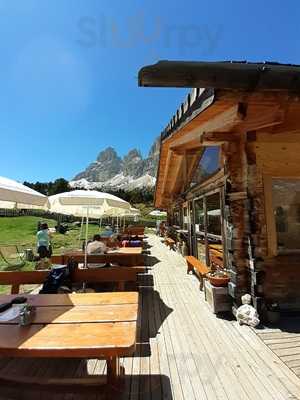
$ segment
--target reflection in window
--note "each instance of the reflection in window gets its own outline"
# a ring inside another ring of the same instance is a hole
[[[206,147],[203,153],[198,165],[193,175],[190,187],[202,182],[214,173],[217,172],[220,167],[220,163],[219,158],[220,158],[219,151],[221,147],[217,146]]]
[[[183,210],[183,228],[184,230],[188,230],[188,221],[189,223],[188,215],[188,211],[187,207],[184,207]]]
[[[211,195],[206,198],[207,222],[207,237],[209,257],[209,263],[213,269],[219,268],[223,268],[223,253],[222,236],[221,220],[220,197],[220,193],[216,193]]]
[[[300,250],[300,180],[284,179],[274,179],[272,186],[273,207],[277,236],[277,247],[279,252],[282,252],[290,250]]]
[[[203,203],[203,199],[204,198],[195,200],[194,204],[195,210],[195,230],[196,232],[200,232],[200,231],[204,232],[204,212]]]
[[[206,201],[207,213],[207,230],[208,234],[216,235],[221,236],[221,218],[220,201],[220,197],[219,193],[216,193],[212,195],[207,197]]]
[[[201,199],[197,199],[194,203],[195,217],[194,221],[195,221],[196,244],[196,250],[198,259],[206,263],[206,243],[205,238],[204,211],[204,201],[202,197]]]
[[[181,226],[180,221],[180,211],[181,210],[177,209],[175,211],[174,209],[173,220],[173,225],[180,227]]]

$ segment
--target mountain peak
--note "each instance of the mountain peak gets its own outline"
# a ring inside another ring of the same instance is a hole
[[[123,159],[119,156],[113,147],[108,147],[99,153],[96,161],[91,163],[84,171],[76,175],[71,183],[72,187],[85,187],[114,188],[131,189],[135,187],[152,186],[155,184],[155,180],[159,156],[160,140],[156,139],[150,150],[147,158],[143,158],[140,151],[136,148],[131,149]]]
[[[117,153],[113,147],[107,147],[107,148],[99,153],[97,159],[98,162],[105,162],[117,159],[119,158],[117,154]]]
[[[142,157],[141,153],[138,149],[134,148],[133,150],[132,148],[124,158],[124,160],[130,160],[136,158],[142,159]]]

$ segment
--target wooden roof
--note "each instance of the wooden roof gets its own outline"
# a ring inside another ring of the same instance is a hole
[[[185,100],[179,107],[164,130],[161,134],[161,147],[155,197],[155,207],[168,208],[177,196],[186,189],[202,153],[203,147],[211,145],[220,145],[236,138],[236,134],[243,132],[248,132],[283,124],[288,109],[291,103],[297,104],[299,100],[300,86],[300,66],[289,64],[267,63],[227,62],[202,62],[162,61],[154,65],[142,68],[139,73],[139,86],[179,87],[194,87]],[[298,117],[294,123],[298,124]]]
[[[160,61],[156,64],[143,67],[139,72],[139,86],[162,87],[212,87],[217,89],[263,91],[276,90],[285,90],[300,91],[300,66],[293,64],[286,64],[275,62],[261,62],[255,63],[244,61],[224,61],[218,62],[184,61]]]
[[[293,109],[297,116],[300,107],[298,95],[294,95],[287,92],[259,92],[249,93],[242,91],[215,91],[209,104],[203,109],[203,103],[199,102],[199,108],[194,110],[187,119],[183,115],[169,125],[162,135],[160,155],[155,197],[155,207],[168,208],[179,194],[185,191],[200,158],[204,147],[215,145],[221,145],[226,142],[236,139],[237,135],[243,132],[248,132],[277,127],[283,129],[283,123],[288,124],[286,116]],[[293,118],[293,125],[299,127],[298,118]]]

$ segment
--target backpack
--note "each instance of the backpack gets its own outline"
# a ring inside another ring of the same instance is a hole
[[[49,273],[44,283],[42,288],[39,293],[42,294],[56,294],[61,286],[65,286],[71,289],[72,285],[71,275],[74,270],[78,265],[74,260],[70,260],[66,266],[61,266],[53,268]]]

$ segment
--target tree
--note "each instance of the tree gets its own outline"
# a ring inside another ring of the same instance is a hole
[[[25,185],[45,195],[49,196],[71,190],[71,188],[69,185],[68,181],[63,178],[58,178],[60,179],[57,179],[53,182],[39,182],[39,181],[35,183],[26,182],[25,180],[24,185]]]

